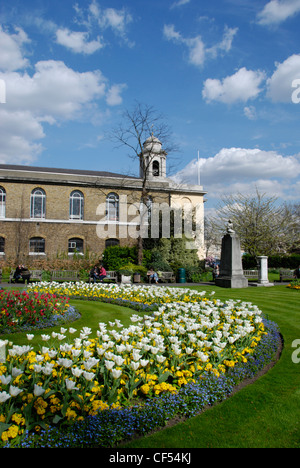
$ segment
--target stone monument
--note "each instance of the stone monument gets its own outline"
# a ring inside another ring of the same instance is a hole
[[[214,284],[218,286],[226,288],[244,288],[248,287],[248,282],[243,273],[241,255],[240,240],[233,228],[232,220],[229,220],[227,226],[227,231],[222,240],[221,254],[220,273]]]

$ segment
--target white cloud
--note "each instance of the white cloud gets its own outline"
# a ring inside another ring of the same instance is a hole
[[[13,163],[32,162],[41,152],[43,148],[41,144],[36,142],[40,140],[45,136],[42,125],[40,123],[29,111],[21,111],[11,112],[2,107],[0,109],[0,162],[3,163]]]
[[[244,66],[234,74],[225,78],[221,81],[217,79],[206,79],[202,93],[203,98],[207,101],[218,101],[224,103],[229,104],[241,101],[242,102],[246,102],[250,99],[256,98],[262,90],[260,87],[265,78],[265,74],[260,71],[247,70]]]
[[[9,34],[3,30],[0,25],[0,70],[6,71],[10,71],[22,69],[29,65],[28,59],[24,58],[22,52],[22,48],[23,44],[30,42],[25,32],[20,28],[15,28],[16,34]]]
[[[256,108],[253,106],[246,106],[244,109],[244,115],[250,120],[256,120],[257,116],[256,112]]]
[[[63,29],[58,29],[56,32],[56,37],[57,43],[66,47],[76,53],[92,54],[98,50],[104,47],[104,45],[101,41],[99,37],[95,40],[88,41],[89,35],[87,32],[75,32],[65,28]]]
[[[87,9],[87,10],[80,8],[76,3],[74,7],[77,14],[76,20],[78,24],[83,25],[89,29],[87,30],[92,30],[96,26],[102,30],[110,29],[126,43],[130,46],[134,44],[128,40],[127,31],[128,26],[133,20],[132,15],[128,12],[126,8],[119,9],[113,8],[101,8],[99,4],[96,0],[92,0]]]
[[[296,79],[300,79],[300,55],[292,55],[283,62],[276,64],[276,69],[271,78],[267,82],[268,89],[267,96],[274,102],[292,102],[292,96],[294,89],[292,86],[293,81]]]
[[[258,14],[257,18],[259,24],[264,25],[271,25],[278,24],[284,21],[300,12],[300,0],[272,0],[266,4],[263,10]]]
[[[175,43],[186,47],[188,54],[188,60],[190,64],[197,66],[202,66],[208,55],[215,59],[220,53],[224,52],[228,53],[231,49],[233,39],[239,28],[229,28],[226,26],[222,40],[218,43],[211,47],[207,47],[203,41],[201,36],[199,35],[192,38],[188,38],[184,37],[181,33],[175,30],[175,26],[171,24],[172,25],[164,25],[163,34],[166,39]]]
[[[233,40],[238,31],[238,28],[230,28],[226,26],[225,25],[225,29],[223,38],[221,42],[216,44],[216,45],[208,49],[207,48],[207,52],[211,53],[214,58],[218,55],[218,51],[220,51],[229,52],[231,49]]]
[[[6,103],[0,105],[0,161],[14,163],[31,163],[44,149],[40,142],[45,136],[44,123],[53,125],[78,119],[84,120],[88,118],[92,121],[96,121],[100,114],[99,104],[98,100],[103,100],[104,104],[111,106],[120,104],[122,100],[121,93],[126,88],[126,84],[116,84],[109,87],[109,82],[99,70],[94,71],[80,72],[74,70],[61,61],[47,60],[36,62],[31,75],[26,71],[6,70],[0,73],[0,79],[5,82],[6,92]],[[19,50],[20,55],[15,55],[14,67],[27,65],[27,61],[23,60],[20,47]],[[20,44],[27,40],[27,36],[18,34]],[[12,34],[12,40],[16,45],[16,37]],[[10,43],[5,34],[6,43]]]
[[[16,110],[21,109],[29,110],[35,115],[41,117],[50,115],[56,118],[72,119],[76,118],[85,105],[97,98],[105,97],[106,81],[100,71],[87,72],[81,73],[73,70],[60,61],[49,60],[36,63],[35,68],[35,72],[32,77],[26,73],[23,74],[14,72],[2,76],[6,83],[7,93],[7,105],[8,109]]]
[[[122,100],[121,92],[128,87],[127,86],[126,84],[118,84],[116,85],[112,85],[110,89],[108,91],[106,97],[106,101],[109,106],[114,106],[122,104],[123,98]]]
[[[213,157],[200,159],[200,177],[201,183],[208,192],[208,198],[219,198],[225,193],[234,193],[238,192],[251,193],[256,187],[260,190],[290,198],[299,199],[300,193],[293,192],[292,187],[296,187],[297,182],[291,182],[300,175],[300,159],[295,156],[283,156],[274,151],[265,151],[258,149],[230,148],[224,148]],[[183,169],[176,174],[175,179],[177,182],[197,184],[198,164],[198,160],[193,160]]]
[[[191,0],[179,0],[175,1],[171,6],[171,9],[183,6],[191,2],[189,1]]]

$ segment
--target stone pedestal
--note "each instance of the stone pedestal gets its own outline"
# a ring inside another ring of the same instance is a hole
[[[248,287],[248,281],[243,274],[242,262],[241,257],[240,241],[238,237],[233,230],[224,236],[222,240],[221,257],[220,272],[219,277],[215,280],[216,285],[221,287],[228,288],[244,288]]]
[[[269,282],[268,277],[268,257],[266,256],[259,256],[257,257],[258,263],[258,273],[259,271],[258,278],[258,282],[253,285],[258,286],[266,286],[266,287],[270,286],[274,286],[274,284]]]

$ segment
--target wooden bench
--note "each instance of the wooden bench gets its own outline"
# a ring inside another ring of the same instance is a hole
[[[55,270],[51,271],[51,281],[55,281],[58,282],[63,281],[61,282],[70,281],[78,281],[80,278],[79,272],[74,270]]]
[[[294,279],[294,270],[282,269],[279,271],[280,281],[281,282],[285,281],[283,280],[289,280],[287,281]]]
[[[117,271],[106,271],[106,277],[101,281],[104,282],[118,282],[118,275]],[[89,283],[93,282],[92,278],[89,275]],[[101,280],[99,280],[94,281],[97,282]]]
[[[258,279],[258,274],[259,274],[258,270],[244,270],[243,272],[244,276],[248,279]]]
[[[30,281],[35,281],[37,280],[42,281],[42,278],[43,270],[28,270],[30,274]],[[10,273],[9,279],[9,283],[15,282],[16,280],[14,280],[14,274],[15,270],[12,270]],[[22,278],[16,281],[24,281]]]
[[[163,282],[164,283],[170,283],[170,282],[174,283],[176,280],[176,278],[173,272],[159,272],[158,277],[159,275],[159,281]]]

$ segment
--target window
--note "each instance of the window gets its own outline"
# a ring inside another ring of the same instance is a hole
[[[78,253],[82,253],[83,255],[83,248],[84,244],[83,239],[77,238],[70,238],[68,242],[68,252],[69,254]]]
[[[6,198],[6,192],[4,188],[2,187],[0,187],[0,218],[5,218]]]
[[[112,238],[111,239],[107,239],[105,242],[105,248],[109,247],[118,246],[119,246],[120,242],[118,239]]]
[[[159,177],[157,176],[161,175],[159,174],[160,170],[160,165],[158,161],[154,161],[152,167],[153,171],[152,169],[153,176]]]
[[[115,193],[111,193],[107,196],[106,201],[106,215],[108,220],[113,221],[118,221],[119,219],[119,196]]]
[[[31,196],[31,208],[30,217],[36,219],[44,219],[46,210],[45,211],[46,199],[46,195],[43,189],[39,188],[37,188],[32,191]]]
[[[3,255],[5,252],[5,239],[4,237],[0,237],[0,255]]]
[[[33,237],[35,238],[31,238],[29,244],[29,250],[30,254],[41,254],[45,253],[45,239],[40,237]]]
[[[73,191],[70,195],[70,210],[69,215],[70,219],[72,219],[83,220],[84,212],[84,196],[82,192],[78,191]]]

